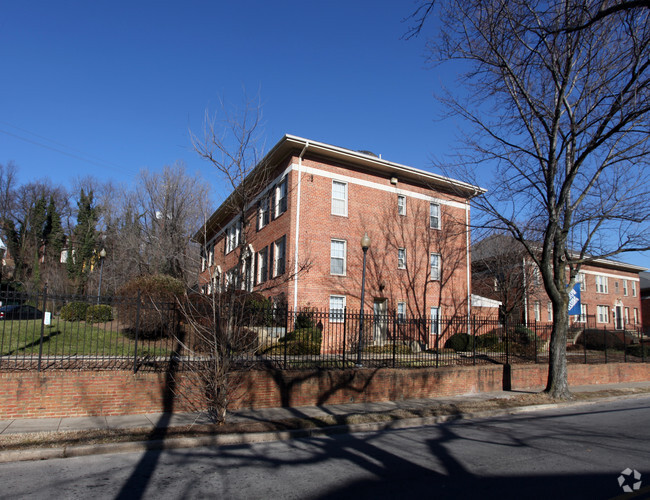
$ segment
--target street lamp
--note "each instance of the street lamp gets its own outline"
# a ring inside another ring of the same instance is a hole
[[[102,283],[103,269],[103,263],[106,256],[106,251],[103,247],[99,253],[100,261],[100,273],[98,291],[97,300],[97,304],[101,303],[100,302],[101,292]]]
[[[364,315],[365,287],[366,261],[366,255],[371,243],[372,242],[366,231],[361,240],[361,245],[363,252],[363,264],[362,277],[361,300],[358,343],[357,352],[357,361],[356,366],[361,368],[361,353],[363,333]]]

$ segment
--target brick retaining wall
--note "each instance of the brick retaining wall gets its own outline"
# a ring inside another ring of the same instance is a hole
[[[380,401],[447,396],[501,390],[503,386],[504,371],[502,366],[478,366],[474,367],[406,370],[394,369],[332,371],[251,372],[243,374],[243,380],[235,395],[233,407],[265,407],[313,405],[371,401]],[[41,374],[34,372],[0,372],[0,419],[113,415],[170,411],[188,411],[193,408],[183,398],[173,398],[173,393],[189,394],[184,388],[169,392],[166,374],[151,373],[71,371],[50,371]],[[650,364],[623,364],[612,363],[593,365],[569,365],[569,383],[575,385],[645,381],[650,380]],[[540,389],[545,385],[548,367],[544,365],[512,365],[511,370],[511,389]],[[191,382],[186,376],[176,377],[177,383],[183,386]]]

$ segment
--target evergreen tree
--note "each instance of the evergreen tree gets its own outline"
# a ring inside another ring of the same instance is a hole
[[[86,195],[81,188],[80,197],[78,203],[77,223],[73,231],[71,249],[71,253],[67,262],[68,273],[70,278],[76,286],[77,293],[83,294],[86,293],[86,287],[93,263],[96,257],[97,232],[96,227],[99,217],[99,209],[94,205],[93,198],[93,192],[91,191]]]

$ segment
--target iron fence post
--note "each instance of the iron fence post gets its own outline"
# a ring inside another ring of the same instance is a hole
[[[134,374],[137,373],[137,368],[138,346],[139,329],[140,325],[139,323],[140,319],[140,306],[141,308],[140,296],[141,292],[138,290],[137,298],[136,313],[136,327],[135,334],[134,351],[134,355],[133,370]]]
[[[473,365],[476,365],[476,346],[477,348],[476,341],[477,336],[476,338],[475,320],[475,316],[474,315],[471,319],[472,329],[471,328],[473,342],[472,340],[473,352],[472,358],[473,360]]]
[[[397,327],[397,323],[398,321],[397,310],[393,318],[393,326],[392,330],[393,330],[392,334],[393,338],[392,359],[392,367],[395,368],[396,366],[396,343]]]
[[[583,326],[583,343],[584,359],[584,363],[587,364],[587,348],[586,327],[587,323],[585,321],[585,323]]]
[[[536,365],[538,362],[538,356],[537,347],[538,349],[537,340],[537,334],[538,330],[537,327],[537,321],[535,321],[534,328],[534,360]]]
[[[605,356],[605,364],[609,363],[608,362],[607,343],[607,331],[605,325],[603,328],[604,352]]]
[[[342,357],[343,367],[347,366],[346,365],[346,355],[347,347],[346,330],[347,330],[346,326],[347,310],[345,306],[344,308],[344,315],[343,340],[342,347],[343,353]]]
[[[283,362],[283,366],[285,370],[287,367],[287,348],[288,340],[287,342],[288,337],[287,336],[289,332],[289,316],[290,312],[287,306],[287,312],[285,318],[285,334],[284,338],[285,340],[284,344]],[[294,322],[294,331],[295,329],[295,320]],[[322,340],[322,335],[321,338]]]
[[[46,313],[47,291],[47,284],[45,284],[43,294],[43,304],[42,308],[43,312],[43,316],[41,320],[41,328],[39,344],[38,369],[39,373],[41,370],[42,356],[44,336],[45,317]]]
[[[623,331],[623,335],[624,351],[624,362],[627,363],[627,354],[626,335],[626,330],[624,325]]]
[[[504,322],[505,330],[505,334],[506,354],[506,365],[509,365],[509,333],[507,317]]]

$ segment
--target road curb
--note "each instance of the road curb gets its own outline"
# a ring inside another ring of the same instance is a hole
[[[620,400],[648,397],[649,393],[638,393],[588,400],[525,406],[434,416],[405,418],[388,421],[367,422],[290,430],[232,434],[219,434],[208,436],[168,438],[159,440],[139,441],[90,445],[81,445],[47,448],[35,448],[0,452],[0,463],[44,460],[105,454],[158,451],[208,446],[235,446],[265,442],[280,441],[311,437],[324,437],[332,435],[365,432],[375,432],[387,430],[396,430],[422,426],[439,424],[454,421],[506,416],[560,408],[585,406]]]

